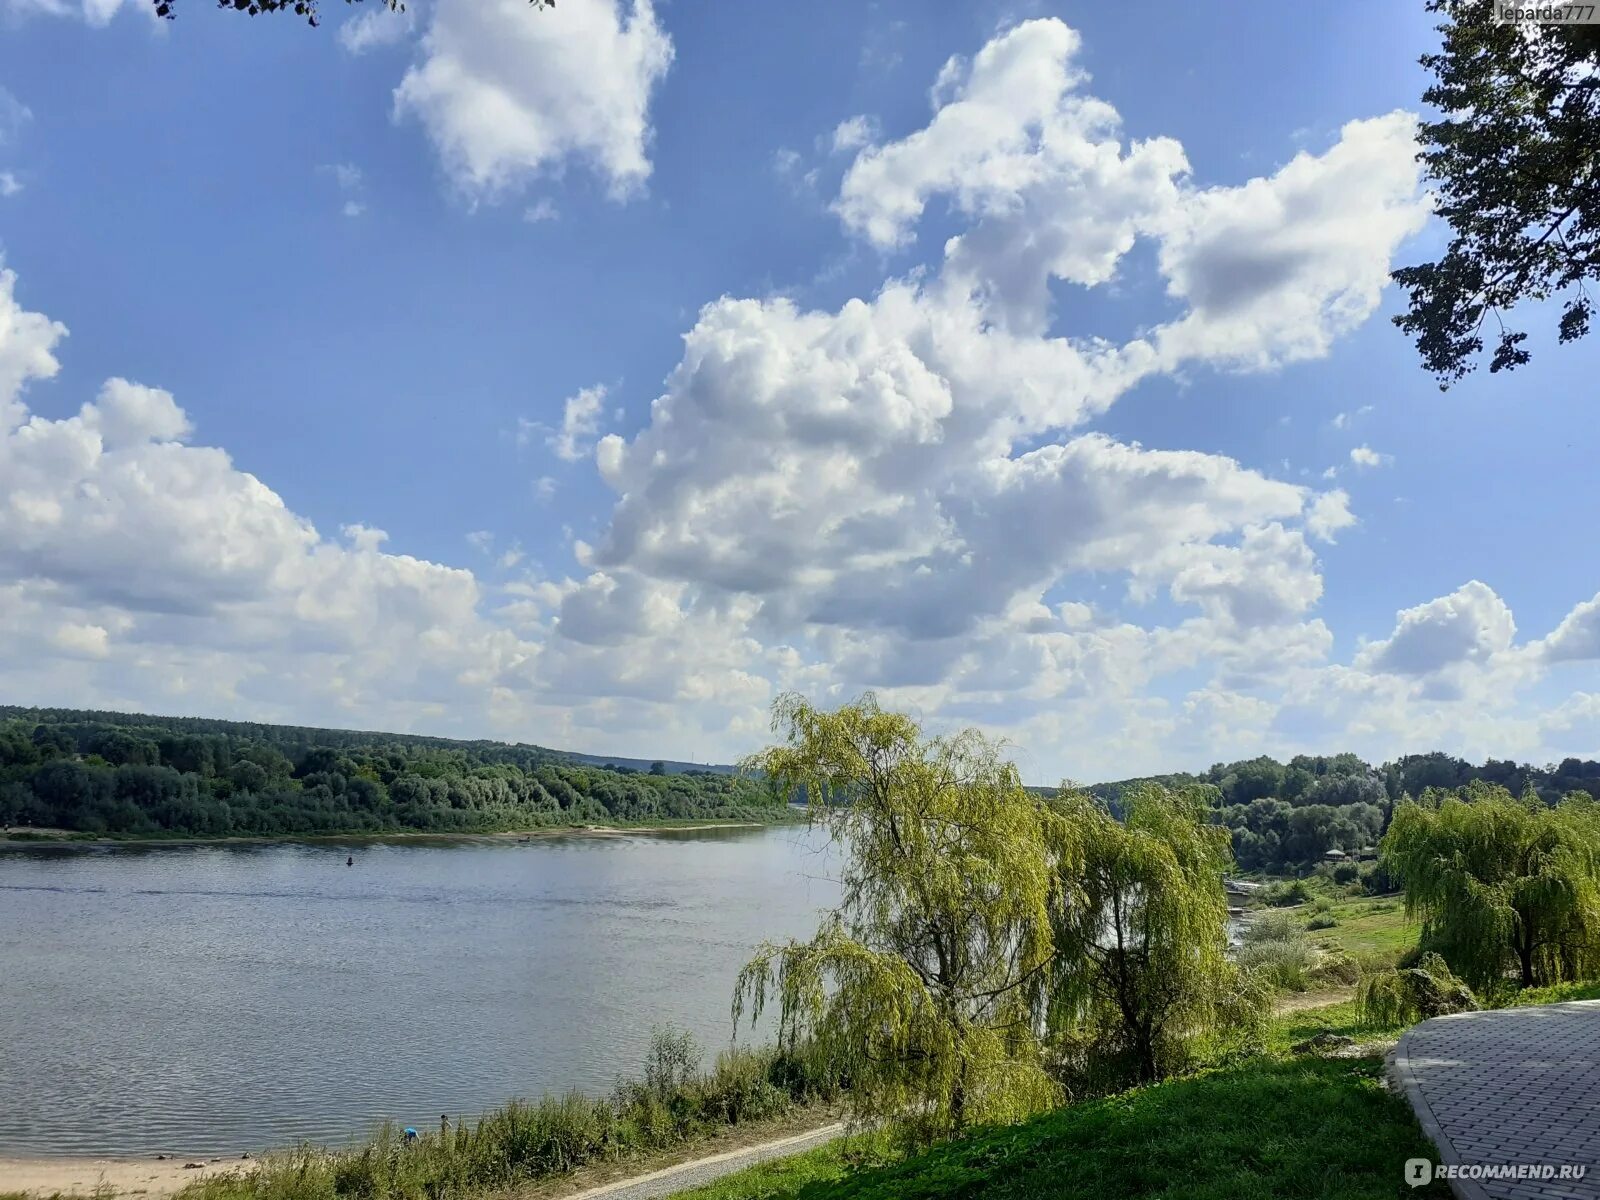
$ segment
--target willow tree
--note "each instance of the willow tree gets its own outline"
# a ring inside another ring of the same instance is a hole
[[[1514,970],[1525,987],[1600,974],[1600,807],[1581,793],[1549,808],[1530,792],[1518,800],[1503,787],[1477,781],[1456,793],[1430,788],[1420,801],[1401,804],[1381,845],[1384,864],[1405,890],[1407,911],[1422,918],[1422,946],[1439,952],[1454,973],[1480,992],[1496,990]]]
[[[1229,959],[1224,874],[1232,863],[1229,829],[1208,822],[1208,789],[1198,785],[1172,790],[1148,782],[1124,793],[1125,819],[1119,822],[1093,795],[1064,789],[1056,802],[1083,846],[1081,903],[1058,906],[1055,938],[1058,952],[1053,1018],[1065,1036],[1064,1045],[1078,1047],[1079,1068],[1100,1084],[1157,1079],[1191,1061],[1197,1041],[1220,1032],[1249,1033],[1264,1013],[1267,996]]]
[[[784,696],[774,706],[774,728],[782,740],[744,763],[786,791],[803,790],[814,819],[830,827],[843,858],[842,900],[811,939],[764,944],[739,976],[734,1002],[734,1021],[757,1016],[774,997],[780,1006],[780,1037],[788,1044],[810,1042],[849,1076],[851,1104],[861,1118],[886,1120],[920,1140],[958,1131],[974,1123],[1016,1120],[1060,1100],[1060,1089],[1042,1067],[1041,1044],[1053,958],[1051,913],[1082,855],[1066,822],[1025,789],[998,744],[973,731],[928,737],[911,717],[883,710],[871,694],[835,711],[820,710],[797,695]]]

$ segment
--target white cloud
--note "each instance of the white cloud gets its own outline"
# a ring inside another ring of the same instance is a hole
[[[560,213],[554,202],[547,197],[543,197],[533,204],[525,208],[523,214],[523,220],[529,223],[541,223],[559,219]]]
[[[1489,586],[1474,579],[1449,595],[1398,613],[1396,627],[1388,639],[1365,646],[1358,659],[1358,665],[1370,670],[1410,676],[1431,675],[1462,663],[1481,663],[1510,649],[1516,631],[1511,610]]]
[[[109,652],[109,635],[106,629],[97,625],[66,622],[57,627],[50,637],[52,644],[65,653],[71,656],[94,658],[105,658]]]
[[[831,148],[834,153],[843,153],[857,150],[873,142],[877,136],[876,122],[872,118],[862,115],[857,115],[840,122],[835,128],[831,137]]]
[[[1600,595],[1573,608],[1552,633],[1535,645],[1536,653],[1549,663],[1600,660]]]
[[[547,442],[556,455],[567,462],[577,461],[588,456],[594,448],[593,439],[600,426],[607,389],[603,384],[582,389],[564,402],[562,427],[550,435]]]
[[[930,198],[942,194],[975,224],[947,247],[948,271],[987,294],[995,316],[1020,331],[1042,332],[1049,323],[1051,277],[1090,287],[1108,282],[1139,237],[1155,239],[1169,293],[1188,307],[1184,316],[1154,330],[1154,341],[1168,369],[1194,359],[1251,371],[1324,354],[1334,338],[1363,322],[1376,307],[1396,245],[1423,226],[1427,213],[1415,160],[1414,117],[1404,113],[1346,124],[1335,147],[1319,157],[1302,153],[1274,174],[1236,187],[1194,188],[1183,147],[1168,137],[1122,144],[1118,112],[1085,92],[1078,34],[1058,20],[1029,21],[996,37],[970,62],[951,59],[935,89],[935,114],[928,125],[895,142],[863,149],[845,175],[835,208],[845,225],[882,248],[906,245]]]
[[[1349,457],[1352,464],[1359,468],[1371,468],[1388,465],[1394,461],[1391,455],[1379,453],[1364,444],[1353,448],[1350,452]]]
[[[9,198],[19,193],[24,189],[24,185],[13,171],[0,171],[0,197]]]
[[[397,44],[406,40],[414,34],[416,26],[416,4],[414,0],[403,9],[395,11],[380,3],[371,4],[343,22],[337,33],[341,44],[349,53],[359,55],[373,48]]]
[[[1356,519],[1349,509],[1349,495],[1342,489],[1334,489],[1318,495],[1307,514],[1306,529],[1314,536],[1324,541],[1333,542],[1336,533],[1357,523]]]
[[[640,190],[649,176],[650,99],[673,58],[672,42],[657,20],[650,0],[564,0],[559,8],[534,12],[524,0],[435,0],[419,59],[395,91],[395,113],[417,118],[427,130],[452,181],[471,198],[493,198],[541,175],[559,173],[570,159],[585,162],[605,180],[613,197],[624,198]]]

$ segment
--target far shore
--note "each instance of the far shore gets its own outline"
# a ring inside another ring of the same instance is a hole
[[[722,829],[759,829],[800,823],[794,819],[765,822],[742,820],[693,820],[614,825],[581,824],[542,826],[528,829],[497,831],[361,831],[342,833],[291,833],[210,837],[104,836],[86,837],[77,831],[18,827],[0,833],[0,847],[55,846],[59,845],[92,847],[194,845],[239,845],[292,843],[346,844],[421,841],[487,842],[552,837],[612,837],[643,834],[689,832]]]

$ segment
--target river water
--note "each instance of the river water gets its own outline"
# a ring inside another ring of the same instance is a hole
[[[738,969],[761,939],[808,935],[837,896],[837,862],[819,831],[787,827],[596,837],[193,846],[0,848],[0,1154],[232,1154],[306,1140],[337,1144],[386,1119],[428,1128],[443,1114],[472,1115],[515,1097],[576,1088],[597,1093],[639,1070],[653,1027],[669,1023],[693,1031],[709,1054],[729,1044],[731,988]]]

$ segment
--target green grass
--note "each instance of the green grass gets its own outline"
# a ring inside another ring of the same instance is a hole
[[[1322,907],[1322,914],[1333,918],[1336,923],[1329,928],[1313,931],[1313,938],[1319,945],[1341,950],[1354,957],[1382,955],[1392,961],[1416,945],[1420,929],[1419,923],[1407,918],[1402,899],[1397,896],[1377,897],[1332,897]],[[1307,908],[1307,918],[1314,914]]]
[[[964,1198],[1083,1200],[1277,1200],[1286,1196],[1325,1200],[1449,1196],[1444,1184],[1412,1192],[1401,1180],[1406,1158],[1435,1156],[1404,1101],[1380,1087],[1378,1059],[1258,1059],[1056,1111],[1020,1125],[987,1130],[894,1164],[873,1165],[853,1166],[863,1149],[837,1144],[731,1176],[679,1196],[677,1200],[949,1200]]]
[[[1511,1002],[1511,1006],[1537,1005],[1568,1001],[1600,999],[1600,981],[1572,982],[1539,988],[1526,989],[1518,993]]]

